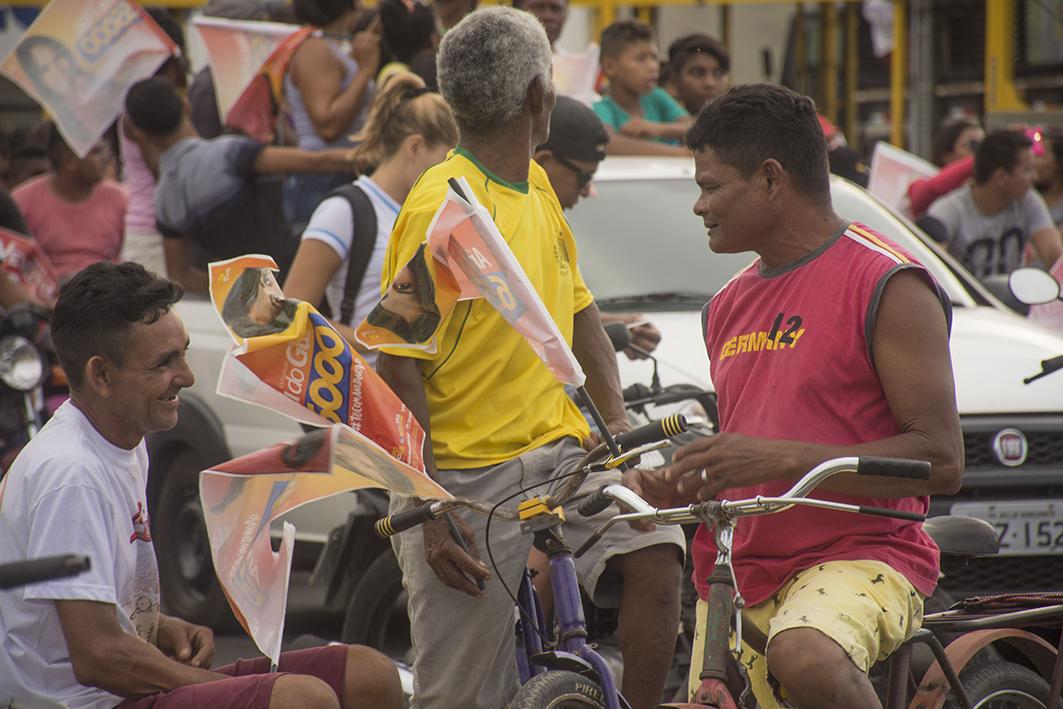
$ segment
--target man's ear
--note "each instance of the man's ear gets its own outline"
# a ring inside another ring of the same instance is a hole
[[[532,155],[532,159],[536,162],[541,165],[545,164],[545,161],[553,157],[553,153],[547,149],[539,149]]]
[[[88,360],[85,364],[83,373],[84,377],[84,386],[101,396],[106,397],[109,395],[113,382],[111,372],[111,367],[107,361],[100,355],[95,355]]]
[[[526,102],[531,116],[538,116],[542,114],[547,100],[547,91],[540,77],[536,77],[529,85],[526,95]]]
[[[760,170],[765,183],[767,196],[769,200],[774,200],[780,193],[783,181],[787,178],[786,174],[781,165],[777,160],[769,158],[762,163]]]

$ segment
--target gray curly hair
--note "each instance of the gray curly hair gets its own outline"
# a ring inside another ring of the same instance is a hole
[[[495,134],[521,113],[529,85],[538,78],[545,90],[551,88],[551,47],[543,27],[535,17],[526,12],[502,6],[494,6],[474,11],[446,33],[440,45],[437,60],[438,81],[442,95],[452,109],[459,126],[463,129],[482,134]]]

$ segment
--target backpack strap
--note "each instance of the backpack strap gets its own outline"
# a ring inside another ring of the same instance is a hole
[[[339,322],[349,324],[353,315],[355,301],[361,286],[375,247],[377,238],[377,220],[375,210],[366,192],[356,184],[348,183],[336,189],[328,195],[342,197],[348,201],[352,214],[353,237],[349,253],[347,273],[342,300],[340,305]]]

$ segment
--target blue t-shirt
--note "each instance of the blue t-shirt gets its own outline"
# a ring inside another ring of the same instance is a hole
[[[653,91],[640,97],[640,104],[644,118],[649,121],[664,123],[673,123],[690,115],[667,91],[657,86]],[[630,114],[619,105],[612,97],[602,96],[593,105],[594,111],[603,122],[615,131],[619,131],[622,125],[630,120]],[[654,140],[664,143],[676,145],[681,142],[674,139],[658,138]]]

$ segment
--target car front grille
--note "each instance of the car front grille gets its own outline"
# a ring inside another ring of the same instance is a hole
[[[1049,431],[1024,430],[1029,446],[1028,456],[1024,466],[1037,467],[1063,466],[1063,430]],[[997,431],[964,432],[964,443],[967,469],[974,470],[1001,467],[994,454],[992,443]]]

